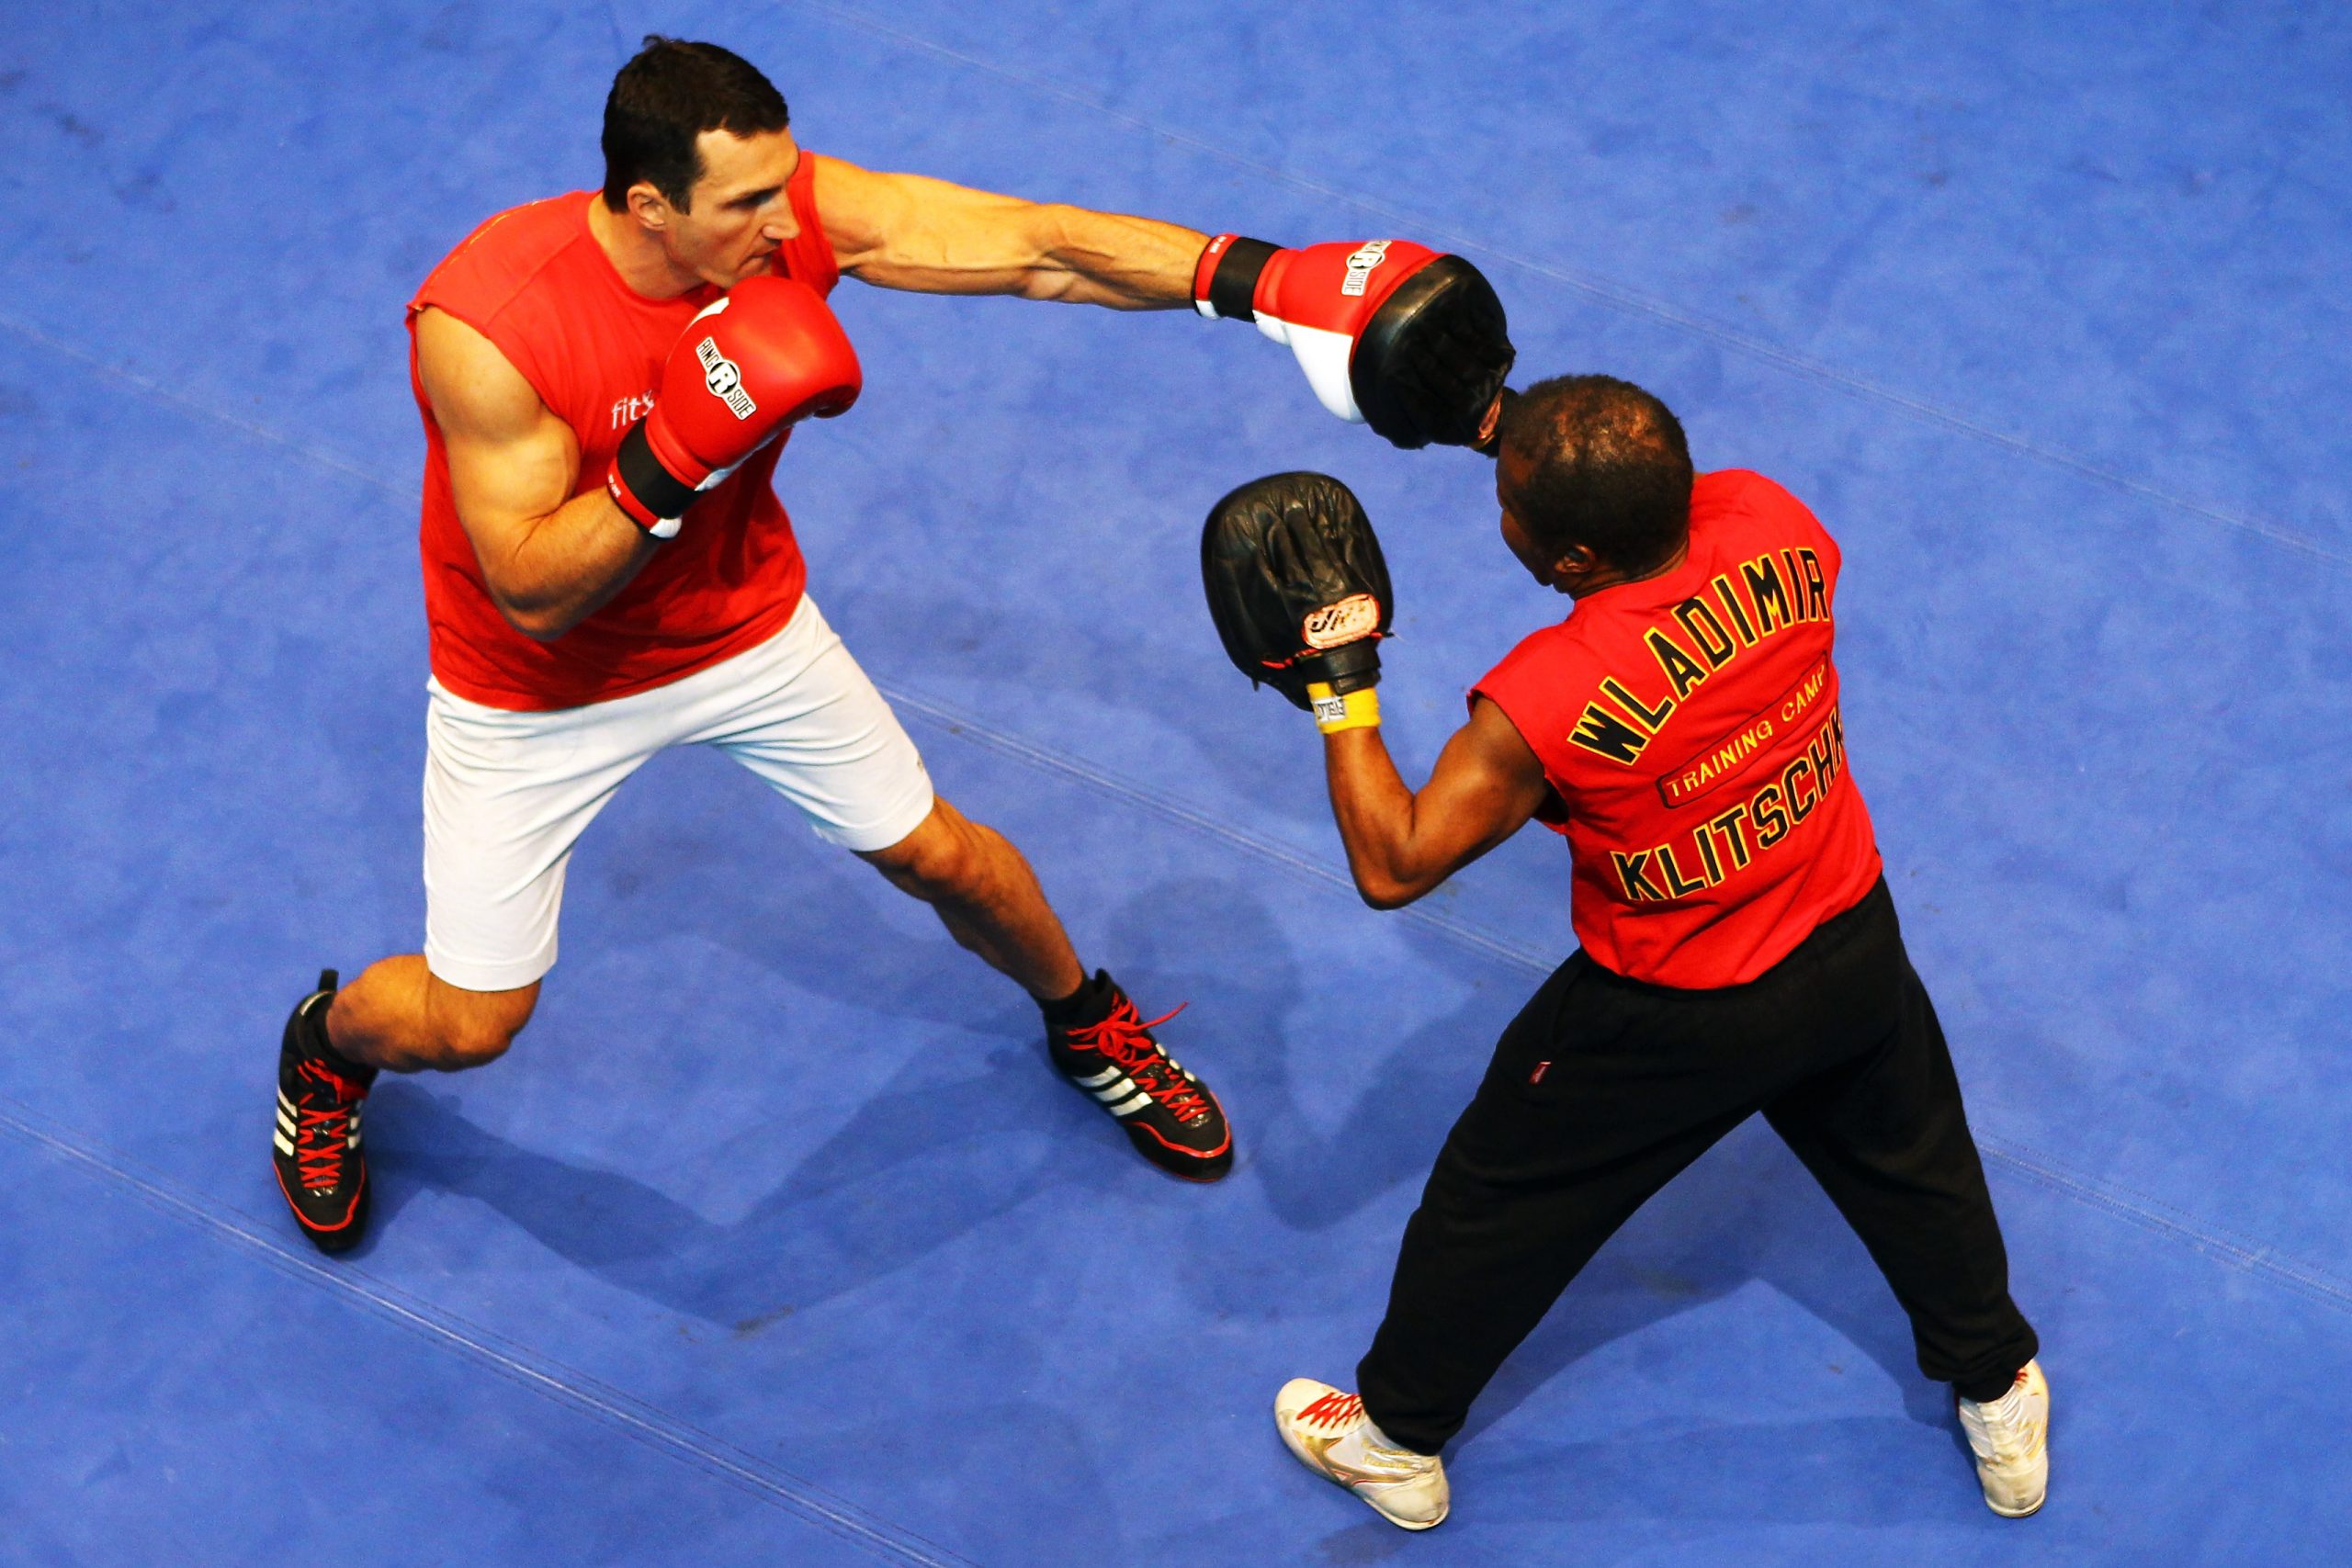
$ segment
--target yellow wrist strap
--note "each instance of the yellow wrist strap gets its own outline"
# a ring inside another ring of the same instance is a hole
[[[1307,692],[1318,730],[1327,735],[1355,728],[1378,728],[1380,721],[1376,688],[1360,688],[1341,695],[1334,694],[1329,682],[1309,683]]]

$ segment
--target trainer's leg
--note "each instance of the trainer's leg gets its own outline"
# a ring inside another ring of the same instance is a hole
[[[1905,953],[1890,904],[1860,961],[1899,967],[1895,1025],[1873,1049],[1792,1087],[1765,1108],[1770,1122],[1825,1189],[1867,1247],[1911,1319],[1920,1368],[1931,1379],[1953,1383],[1971,1399],[1996,1397],[2038,1349],[2036,1335],[2009,1295],[2007,1254],[1945,1039],[1928,995]]]
[[[911,833],[888,848],[860,853],[894,886],[931,905],[954,940],[1043,1000],[1069,997],[1086,978],[1069,939],[1023,855],[998,831],[964,816],[944,797],[934,796],[931,812]]]
[[[1645,1026],[1658,1004],[1614,991],[1580,953],[1553,976],[1504,1032],[1478,1093],[1448,1136],[1403,1238],[1385,1316],[1357,1372],[1364,1409],[1384,1434],[1405,1449],[1433,1455],[1460,1430],[1474,1399],[1601,1245],[1656,1191],[1753,1111],[1751,1067],[1728,1047],[1709,1048]]]
[[[530,1018],[540,990],[540,981],[501,991],[472,991],[445,982],[429,971],[424,954],[403,954],[379,960],[335,994],[325,1022],[330,1043],[338,1055],[363,1066],[402,1073],[424,1070],[455,1071],[482,1066],[503,1055]]]

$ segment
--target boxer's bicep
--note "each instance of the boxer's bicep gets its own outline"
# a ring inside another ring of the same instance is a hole
[[[578,476],[580,457],[575,434],[546,407],[527,380],[481,333],[445,312],[429,309],[418,315],[416,332],[418,373],[445,446],[456,509],[493,592],[503,594],[501,565],[514,558],[535,529],[569,501]]]
[[[1145,218],[1018,198],[917,175],[867,171],[831,158],[820,158],[815,175],[816,195],[839,268],[845,274],[882,287],[944,294],[1002,294],[1131,309],[1170,308],[1188,304],[1192,270],[1206,238],[1195,231]]]
[[[980,294],[1019,292],[1051,245],[1054,209],[1013,197],[973,189],[923,175],[868,171],[834,158],[820,157],[815,174],[815,197],[841,272],[876,286],[932,293]]]

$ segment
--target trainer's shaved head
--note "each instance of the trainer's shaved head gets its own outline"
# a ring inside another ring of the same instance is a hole
[[[1499,479],[1512,510],[1535,541],[1547,549],[1586,546],[1601,560],[1629,574],[1643,574],[1674,556],[1686,536],[1693,472],[1683,429],[1672,412],[1654,395],[1630,383],[1605,375],[1559,377],[1538,383],[1508,403],[1500,423]]]

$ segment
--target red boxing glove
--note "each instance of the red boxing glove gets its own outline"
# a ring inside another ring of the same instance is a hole
[[[1213,238],[1198,259],[1193,290],[1196,310],[1205,317],[1254,320],[1263,334],[1291,347],[1318,400],[1334,415],[1372,427],[1396,446],[1475,445],[1487,435],[1486,423],[1514,358],[1500,302],[1478,269],[1464,260],[1402,239],[1323,243],[1294,250],[1228,233]]]
[[[723,481],[741,462],[801,418],[838,416],[854,403],[862,387],[862,372],[845,333],[821,298],[806,284],[788,278],[760,275],[747,279],[694,317],[666,360],[655,407],[626,433],[607,476],[607,491],[623,512],[653,537],[667,539],[677,533],[681,517],[696,496]]]

